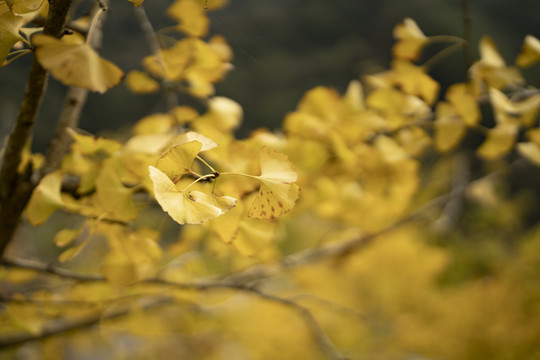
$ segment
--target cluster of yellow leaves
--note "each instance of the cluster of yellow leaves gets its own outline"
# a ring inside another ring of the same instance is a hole
[[[230,62],[232,58],[232,52],[223,36],[215,35],[206,42],[202,39],[208,32],[209,21],[202,3],[198,0],[176,0],[167,10],[167,14],[178,22],[177,29],[187,36],[177,41],[173,45],[143,59],[143,65],[148,73],[134,70],[129,73],[126,79],[126,83],[129,89],[136,93],[150,93],[159,90],[159,83],[147,73],[168,84],[173,83],[180,89],[186,88],[189,93],[198,97],[206,97],[214,94],[213,84],[221,80],[232,67]],[[209,9],[213,9],[223,5],[223,1],[211,1],[207,4]]]

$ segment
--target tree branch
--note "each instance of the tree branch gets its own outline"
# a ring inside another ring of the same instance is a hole
[[[18,171],[21,163],[23,149],[29,140],[41,104],[42,98],[46,88],[47,72],[34,58],[29,75],[23,99],[15,125],[9,136],[0,171],[0,256],[3,254],[16,229],[23,210],[30,197],[33,189],[37,183],[31,176],[31,171],[27,171],[22,174]],[[68,11],[72,0],[59,0],[51,2],[47,20],[42,33],[56,37],[60,37],[63,33]]]

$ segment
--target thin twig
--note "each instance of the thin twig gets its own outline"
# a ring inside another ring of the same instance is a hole
[[[70,87],[66,95],[62,109],[54,135],[48,147],[44,164],[40,172],[42,177],[60,167],[63,157],[67,150],[69,144],[72,137],[68,134],[67,129],[72,128],[76,128],[79,122],[82,110],[85,105],[88,95],[88,90],[83,88],[75,87]],[[99,50],[102,42],[102,29],[106,16],[106,12],[99,17],[95,24],[92,37],[89,43],[94,49]],[[93,12],[93,17],[101,9],[97,5]],[[108,1],[102,0],[107,6]]]
[[[165,63],[161,53],[161,48],[159,39],[149,18],[143,6],[142,5],[137,7],[133,7],[134,14],[144,34],[147,43],[153,56],[157,58],[165,75],[167,72]],[[161,82],[165,90],[166,102],[168,108],[171,109],[178,105],[178,99],[169,81],[165,79]]]
[[[334,257],[338,257],[357,250],[371,243],[376,238],[418,218],[425,215],[426,212],[434,207],[444,204],[451,194],[445,194],[433,199],[407,216],[384,228],[376,232],[353,238],[347,241],[335,243],[331,243],[318,248],[312,248],[292,254],[285,258],[281,263],[264,265],[260,264],[253,266],[234,274],[232,274],[222,279],[228,283],[237,284],[248,284],[254,281],[270,277],[283,271],[293,268],[308,265],[326,259]]]
[[[461,0],[461,5],[463,24],[463,39],[465,40],[462,45],[464,58],[466,69],[470,68],[472,64],[471,43],[471,24],[472,20],[469,13],[468,4],[468,0]]]
[[[54,324],[47,327],[38,335],[24,333],[16,334],[0,337],[0,348],[3,348],[15,346],[27,343],[32,341],[41,340],[73,331],[90,328],[105,320],[110,320],[129,315],[132,311],[132,308],[126,308],[104,313],[99,313],[87,317],[54,322]],[[172,303],[174,299],[170,297],[166,297],[153,300],[144,305],[141,306],[141,309],[146,311]]]

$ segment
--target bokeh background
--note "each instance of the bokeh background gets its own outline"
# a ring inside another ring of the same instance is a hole
[[[317,85],[331,86],[343,92],[350,80],[387,68],[391,59],[392,27],[406,17],[414,18],[426,35],[463,35],[462,0],[386,0],[380,1],[358,0],[230,0],[228,7],[208,13],[211,19],[211,34],[223,34],[235,52],[234,64],[235,68],[217,88],[217,94],[234,99],[244,107],[245,121],[239,137],[258,127],[278,128],[286,113],[293,110],[304,92]],[[472,23],[471,32],[473,54],[477,54],[477,42],[482,35],[489,34],[494,40],[507,61],[512,63],[527,33],[540,37],[540,2],[533,0],[510,1],[506,0],[472,0],[467,2]],[[104,95],[91,94],[79,126],[87,131],[98,134],[120,131],[147,114],[164,109],[165,101],[160,95],[133,95],[121,84]],[[126,71],[141,68],[141,59],[149,53],[149,48],[132,13],[132,4],[125,0],[114,0],[107,20],[102,54]],[[8,132],[16,116],[32,55],[28,55],[0,70],[0,134],[3,138]],[[42,151],[48,142],[60,111],[65,88],[52,79],[37,125],[34,146],[35,150]],[[464,79],[466,72],[462,53],[455,53],[433,68],[433,76],[443,85]],[[173,0],[146,0],[144,5],[156,29],[162,29],[174,23],[162,14]],[[540,82],[540,73],[533,74],[524,74],[535,86]],[[186,97],[179,100],[183,103],[202,105]]]

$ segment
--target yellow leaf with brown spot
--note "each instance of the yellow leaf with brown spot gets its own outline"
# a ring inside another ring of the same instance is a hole
[[[288,160],[287,156],[271,149],[267,147],[262,147],[260,155],[260,161],[261,175],[257,177],[261,183],[258,194],[252,204],[248,213],[248,217],[259,219],[271,219],[288,212],[293,208],[300,194],[300,187],[295,183],[297,179],[297,174],[292,163]]]

